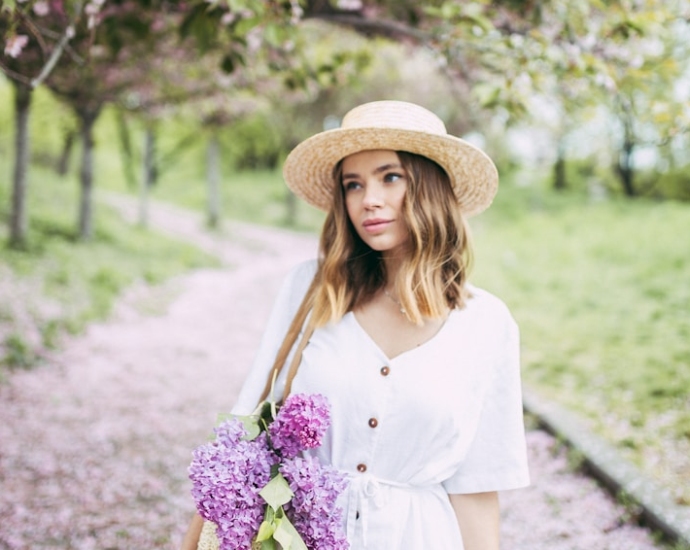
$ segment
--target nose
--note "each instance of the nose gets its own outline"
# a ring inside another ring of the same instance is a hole
[[[382,206],[384,202],[382,193],[380,187],[375,184],[370,184],[366,185],[365,191],[363,199],[363,204],[365,208],[374,208]]]

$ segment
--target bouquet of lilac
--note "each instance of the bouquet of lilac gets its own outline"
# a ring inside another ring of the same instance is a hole
[[[194,452],[188,475],[193,482],[192,494],[200,515],[215,524],[220,550],[317,550],[347,550],[349,546],[341,525],[343,511],[336,504],[337,498],[346,488],[346,476],[332,467],[322,465],[316,458],[299,456],[304,451],[320,446],[323,436],[330,424],[330,411],[327,399],[320,395],[295,394],[288,397],[280,408],[272,401],[263,402],[251,416],[227,416],[216,429],[216,441],[200,446]]]

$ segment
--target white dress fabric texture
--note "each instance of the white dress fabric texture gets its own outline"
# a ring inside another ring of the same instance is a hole
[[[323,462],[348,473],[351,485],[342,499],[350,548],[373,550],[461,550],[463,546],[458,524],[447,494],[484,492],[519,488],[529,484],[522,410],[519,364],[519,341],[517,327],[504,303],[487,292],[471,286],[472,297],[463,310],[453,310],[440,330],[429,342],[389,359],[358,323],[353,313],[346,314],[340,321],[315,330],[302,354],[302,360],[291,392],[324,394],[331,404],[332,424],[321,447],[312,451]],[[233,412],[247,415],[255,409],[279,346],[316,270],[316,262],[307,262],[293,269],[280,291],[254,364]],[[286,367],[276,385],[277,400],[284,385]]]

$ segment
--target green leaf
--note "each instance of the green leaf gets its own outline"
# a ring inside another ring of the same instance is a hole
[[[261,407],[259,415],[261,419],[265,420],[266,424],[270,424],[275,418],[276,414],[273,410],[274,406],[273,402],[265,401]]]
[[[448,20],[452,19],[456,16],[461,12],[462,8],[461,6],[452,2],[445,2],[441,7],[441,14],[443,18]]]
[[[283,550],[309,550],[301,537],[299,533],[286,516],[283,513],[275,516],[280,519],[276,522],[277,527],[273,536],[276,541],[282,546]],[[279,512],[283,512],[281,507]]]
[[[278,371],[274,370],[272,377],[270,392],[270,403],[271,411],[273,419],[275,419],[277,415],[277,412],[275,398],[275,384],[277,379]]]
[[[242,416],[240,415],[235,415],[227,413],[219,413],[217,416],[217,423],[219,424],[227,420],[233,419],[237,419],[241,421],[247,433],[242,439],[248,441],[255,439],[259,435],[261,431],[259,423],[259,418],[253,415]]]
[[[215,42],[219,25],[218,24],[220,11],[209,6],[204,2],[194,6],[181,23],[178,32],[183,39],[192,36],[196,39],[199,47],[202,52],[208,51]]]
[[[480,103],[484,107],[489,107],[494,106],[497,104],[501,94],[501,88],[494,84],[484,83],[476,86],[474,92]]]
[[[291,490],[287,481],[279,472],[259,493],[261,497],[265,500],[270,507],[277,512],[280,507],[290,501],[294,495],[294,494]]]
[[[256,438],[261,432],[261,430],[258,421],[255,417],[249,416],[238,416],[237,418],[241,420],[247,433],[243,438],[243,440],[250,441]]]
[[[235,415],[228,413],[218,413],[216,419],[216,424],[220,424],[227,420],[231,420],[231,419],[235,418]]]
[[[283,39],[283,32],[282,34],[281,29],[278,25],[268,24],[264,27],[263,33],[263,37],[266,42],[271,46],[278,47],[281,43]]]
[[[442,10],[440,8],[433,6],[422,6],[422,12],[430,16],[435,17],[442,18],[443,16]]]
[[[260,526],[256,539],[257,542],[262,542],[271,539],[276,529],[275,523],[271,521],[264,520]]]
[[[261,23],[260,19],[254,18],[242,18],[235,24],[232,30],[234,36],[239,36],[244,37],[253,29]]]
[[[494,26],[492,22],[486,17],[480,14],[477,15],[469,16],[466,16],[466,18],[469,22],[474,24],[480,27],[483,31],[488,32],[494,30]]]

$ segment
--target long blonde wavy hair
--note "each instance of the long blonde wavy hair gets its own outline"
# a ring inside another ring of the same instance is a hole
[[[407,189],[403,204],[403,214],[410,236],[407,256],[403,259],[395,284],[395,291],[410,321],[419,324],[426,318],[440,318],[447,309],[463,307],[467,297],[465,286],[471,261],[471,252],[468,227],[462,215],[446,172],[437,164],[426,157],[404,152],[396,152],[407,177]],[[387,276],[381,254],[367,246],[357,234],[346,212],[344,194],[341,182],[341,164],[335,168],[334,204],[324,224],[320,244],[319,284],[315,291],[312,319],[316,327],[341,318],[345,313],[366,303],[386,284]]]
[[[461,212],[447,173],[437,163],[425,157],[405,152],[396,152],[407,177],[407,188],[403,204],[403,215],[410,236],[407,256],[403,260],[395,282],[395,292],[410,321],[419,324],[426,318],[439,318],[449,309],[463,308],[469,295],[466,289],[466,283],[472,259],[469,228]],[[314,279],[290,327],[274,363],[274,371],[280,372],[308,317],[305,334],[292,362],[285,391],[287,395],[298,366],[302,350],[313,330],[330,322],[338,321],[344,315],[369,301],[387,284],[387,274],[381,253],[372,249],[362,241],[348,217],[341,178],[342,174],[341,162],[334,169],[334,200],[323,226],[320,241],[319,263]],[[266,394],[270,385],[267,381]]]

